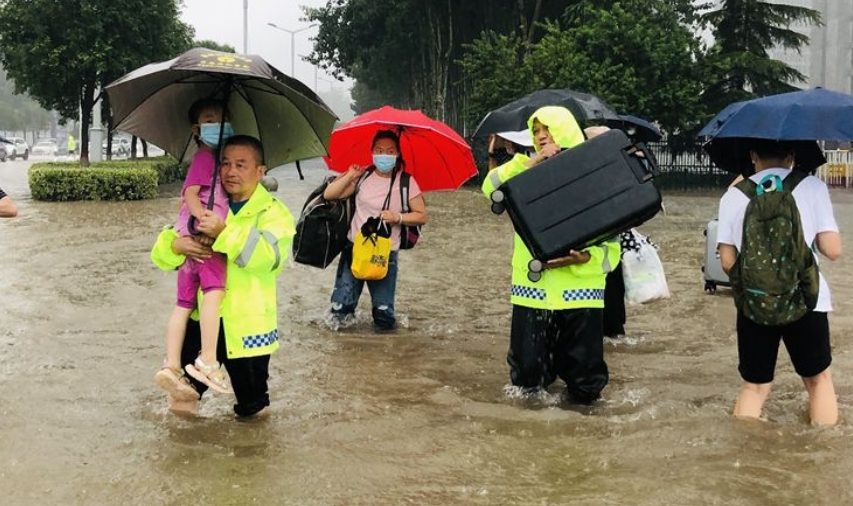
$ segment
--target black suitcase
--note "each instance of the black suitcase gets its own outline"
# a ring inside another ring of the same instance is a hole
[[[570,149],[566,150],[505,182],[492,195],[492,210],[497,214],[507,210],[517,232],[534,257],[530,263],[528,277],[534,282],[540,280],[544,262],[567,255],[570,250],[578,250],[591,246],[643,223],[657,214],[661,207],[661,195],[651,180],[660,174],[654,154],[642,144],[634,145],[622,131],[611,130]]]

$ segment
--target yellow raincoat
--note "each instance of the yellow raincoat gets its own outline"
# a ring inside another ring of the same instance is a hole
[[[515,233],[512,269],[511,303],[536,309],[557,310],[580,308],[604,308],[605,276],[617,266],[620,258],[620,243],[615,240],[610,240],[584,250],[591,256],[587,263],[564,266],[543,271],[541,279],[534,283],[527,278],[528,264],[533,257],[519,236]],[[571,148],[584,141],[583,132],[570,112],[563,107],[547,106],[539,109],[529,118],[528,125],[532,137],[534,119],[546,126],[557,144],[564,149]],[[529,158],[522,154],[517,154],[508,162],[492,170],[483,183],[482,190],[487,197],[501,184],[528,169],[524,164]],[[534,141],[534,146],[538,153],[539,145]]]

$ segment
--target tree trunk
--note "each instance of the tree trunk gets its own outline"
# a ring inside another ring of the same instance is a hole
[[[138,138],[134,135],[131,140],[131,152],[130,157],[133,161],[137,159],[136,153],[137,147],[137,140]]]
[[[81,126],[80,137],[81,141],[80,152],[80,163],[82,167],[90,167],[89,154],[89,135],[90,119],[94,104],[94,98],[93,93],[95,88],[94,79],[84,83],[82,87],[81,110]]]
[[[526,41],[527,39],[528,44],[532,44],[533,40],[534,31],[541,11],[542,0],[537,0],[532,18],[529,26]]]
[[[528,28],[527,19],[525,15],[525,0],[517,0],[518,13],[520,22],[520,25],[519,25],[522,37],[526,36],[528,32]]]

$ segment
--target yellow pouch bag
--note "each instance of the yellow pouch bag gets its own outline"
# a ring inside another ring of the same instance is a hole
[[[351,271],[355,278],[361,280],[381,280],[387,275],[391,251],[390,229],[383,223],[377,227],[363,227],[357,234],[354,241],[352,258]],[[367,228],[372,230],[365,230]]]

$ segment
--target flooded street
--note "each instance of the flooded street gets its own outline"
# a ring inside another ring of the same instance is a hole
[[[356,326],[336,333],[324,325],[335,268],[321,270],[291,263],[278,280],[281,348],[271,361],[271,405],[265,418],[236,423],[227,396],[206,397],[198,418],[172,416],[152,379],[164,355],[165,325],[173,304],[175,274],[156,270],[148,255],[159,228],[173,221],[179,203],[177,186],[150,202],[32,202],[26,180],[27,161],[0,163],[0,186],[19,203],[20,218],[0,222],[0,501],[3,506],[64,505],[582,505],[839,506],[853,504],[853,230],[853,192],[833,191],[836,216],[849,249],[839,262],[821,264],[832,288],[835,311],[830,316],[834,353],[833,371],[843,422],[834,429],[812,429],[805,420],[805,390],[782,350],[774,390],[766,406],[767,423],[734,421],[729,415],[741,381],[736,370],[735,311],[727,289],[707,295],[700,270],[704,248],[703,227],[715,215],[719,193],[666,194],[666,212],[640,228],[659,245],[673,298],[628,310],[627,337],[605,345],[612,380],[594,408],[579,408],[560,401],[561,381],[537,399],[518,399],[508,388],[509,295],[511,228],[507,217],[491,215],[487,200],[474,189],[427,195],[430,221],[417,248],[401,253],[396,305],[401,325],[396,334],[373,335],[366,290]],[[274,169],[279,196],[295,214],[326,173],[317,161],[303,163],[306,181],[299,181],[293,165]]]

